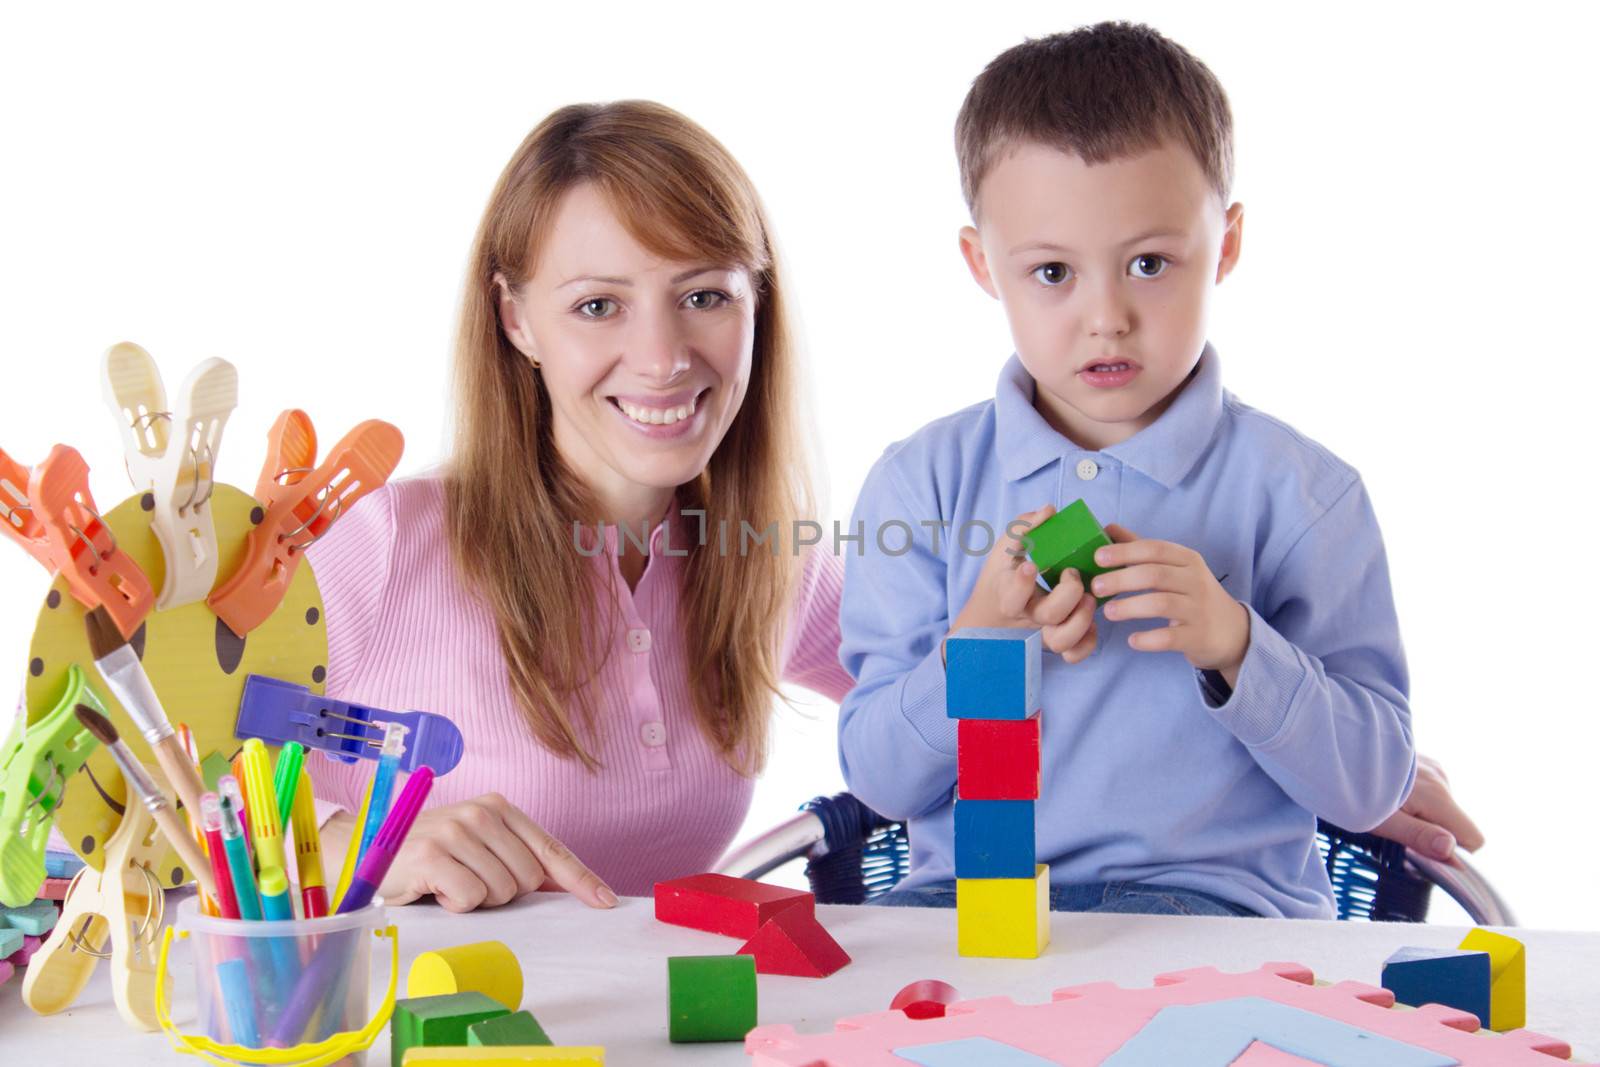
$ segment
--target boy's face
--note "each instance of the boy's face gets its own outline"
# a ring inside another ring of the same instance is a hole
[[[1022,143],[996,163],[980,184],[976,226],[961,230],[961,247],[977,283],[1005,307],[1018,356],[1037,384],[1035,406],[1053,426],[1081,447],[1096,450],[1121,442],[1156,420],[1197,362],[1205,343],[1210,293],[1238,260],[1243,208],[1237,203],[1224,211],[1197,160],[1185,146],[1165,141],[1159,147],[1128,158],[1091,165],[1075,154],[1034,143]]]

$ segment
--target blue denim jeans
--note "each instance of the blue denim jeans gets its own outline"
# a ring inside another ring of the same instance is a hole
[[[1243,906],[1200,891],[1132,882],[1051,885],[1050,906],[1052,911],[1181,915],[1258,917],[1256,913]],[[896,888],[869,903],[882,906],[955,908],[956,888],[952,881],[908,889]]]

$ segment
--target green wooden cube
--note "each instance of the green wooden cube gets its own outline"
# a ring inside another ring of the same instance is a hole
[[[402,999],[395,1002],[391,1024],[391,1067],[401,1067],[405,1052],[412,1047],[451,1047],[467,1045],[469,1028],[474,1024],[510,1014],[504,1005],[479,992],[465,992],[437,996]]]
[[[468,1046],[551,1046],[553,1042],[530,1012],[524,1010],[473,1024],[468,1028],[467,1041]]]
[[[749,955],[673,957],[668,958],[669,1003],[669,1039],[674,1042],[741,1041],[757,1023],[757,995],[755,959]]]
[[[1041,576],[1053,590],[1067,569],[1077,569],[1087,592],[1093,577],[1112,569],[1100,566],[1094,560],[1095,550],[1113,543],[1083,500],[1079,498],[1025,534],[1030,558],[1039,569]],[[1110,597],[1096,597],[1097,603],[1103,603]]]

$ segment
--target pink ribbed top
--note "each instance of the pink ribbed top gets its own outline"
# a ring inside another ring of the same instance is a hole
[[[598,772],[552,755],[533,737],[513,699],[491,612],[458,578],[445,537],[445,483],[435,475],[393,482],[361,501],[306,553],[324,601],[329,647],[326,695],[395,710],[421,709],[448,716],[464,734],[465,754],[457,767],[434,783],[429,808],[497,791],[562,841],[620,895],[647,895],[655,881],[708,870],[728,847],[749,808],[754,782],[731,769],[707,742],[692,713],[678,613],[682,558],[660,552],[662,533],[671,522],[674,553],[692,542],[675,507],[652,534],[650,562],[632,594],[616,569],[616,530],[607,526],[607,549],[592,562],[615,573],[620,613],[613,613],[610,657],[595,683],[604,735],[597,741]],[[783,678],[838,701],[853,683],[838,661],[842,564],[835,554],[811,551],[782,649]],[[308,758],[319,798],[355,811],[373,766]]]

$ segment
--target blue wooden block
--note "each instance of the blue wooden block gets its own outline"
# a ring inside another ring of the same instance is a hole
[[[945,639],[946,698],[947,714],[949,718],[1005,719],[1023,720],[1039,712],[1042,663],[1042,641],[1039,630],[1020,628],[964,628]]]
[[[0,927],[0,961],[23,949],[24,939],[23,931],[9,927]]]
[[[956,878],[961,879],[984,878],[1032,878],[1035,873],[1036,855],[1035,832],[1035,802],[1028,800],[965,800],[958,797],[955,802],[954,827]]]
[[[1485,952],[1438,948],[1404,947],[1389,957],[1382,970],[1381,986],[1394,993],[1397,1003],[1415,1007],[1428,1003],[1437,1003],[1476,1015],[1485,1028],[1489,1027],[1492,978],[1489,954]]]

